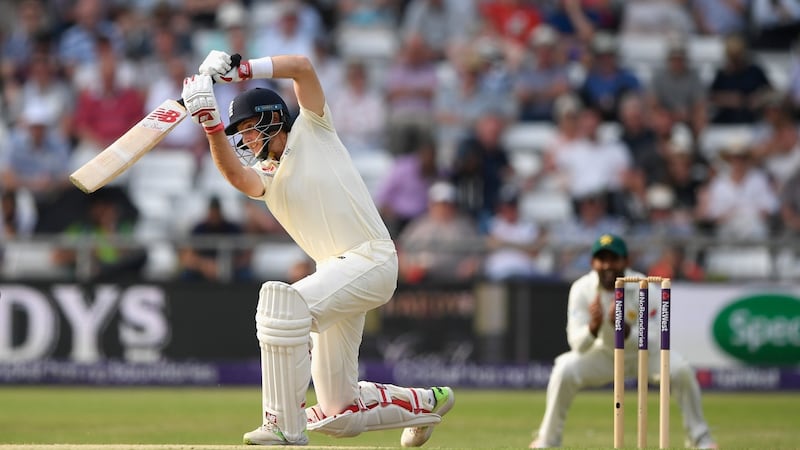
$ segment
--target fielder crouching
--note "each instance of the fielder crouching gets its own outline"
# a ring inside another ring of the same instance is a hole
[[[569,290],[566,332],[570,350],[556,357],[547,388],[545,412],[530,448],[560,447],[568,411],[576,395],[584,388],[600,387],[613,381],[614,322],[614,283],[619,276],[640,278],[646,276],[629,268],[628,250],[624,239],[611,234],[604,234],[595,241],[591,250],[591,271],[574,281]],[[687,436],[687,446],[693,448],[717,448],[702,411],[700,386],[687,360],[673,349],[670,353],[670,367],[671,393],[682,412],[684,430]],[[636,377],[638,345],[637,302],[638,284],[630,284],[625,288],[630,290],[625,297],[625,310],[629,313],[625,320],[625,376]],[[649,359],[650,381],[657,384],[660,380],[657,335],[653,335],[654,342],[648,347],[653,354]],[[658,321],[657,305],[650,305],[649,318]],[[649,329],[659,329],[653,323]]]
[[[397,252],[368,190],[337,135],[318,77],[308,57],[284,55],[247,60],[232,68],[229,54],[212,50],[200,66],[199,74],[185,79],[182,95],[189,114],[206,132],[213,161],[230,184],[251,198],[263,200],[291,237],[316,263],[316,272],[293,284],[269,281],[261,286],[256,314],[256,333],[261,349],[262,381],[262,424],[244,435],[245,444],[272,445],[307,445],[306,429],[340,437],[355,436],[365,431],[403,427],[401,446],[421,446],[430,438],[433,428],[454,405],[454,395],[450,387],[407,388],[358,380],[358,353],[367,311],[387,303],[396,288],[398,273]],[[252,78],[292,78],[300,112],[294,121],[284,100],[271,89],[257,88],[243,92],[234,99],[229,108],[229,125],[223,126],[211,81],[222,83],[237,82]],[[319,404],[305,408],[305,399],[311,377]]]

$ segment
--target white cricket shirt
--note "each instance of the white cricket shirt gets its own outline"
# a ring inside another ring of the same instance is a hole
[[[347,150],[340,140],[334,128],[329,107],[326,102],[322,118],[310,110],[302,109],[288,136],[287,145],[278,165],[271,160],[258,162],[251,167],[259,174],[265,187],[265,194],[261,197],[274,216],[298,245],[316,262],[341,254],[367,241],[391,239],[389,233],[360,174],[354,166]]]

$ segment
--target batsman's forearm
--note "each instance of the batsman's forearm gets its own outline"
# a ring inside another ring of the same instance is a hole
[[[251,170],[243,165],[229,143],[228,138],[223,132],[218,132],[207,135],[210,147],[212,159],[220,172],[227,181],[234,187],[247,195],[254,196],[258,196],[263,193],[263,187],[257,175]]]

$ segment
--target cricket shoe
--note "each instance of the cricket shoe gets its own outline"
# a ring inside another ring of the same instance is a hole
[[[401,436],[401,447],[419,447],[426,443],[430,438],[434,430],[434,426],[427,426],[423,427],[405,427]],[[453,390],[449,387],[433,387],[432,390],[435,400],[435,405],[431,412],[442,417],[454,407],[455,399]]]
[[[288,441],[278,427],[270,423],[262,425],[258,428],[243,435],[243,443],[247,445],[263,445],[267,446],[290,445],[297,445],[299,446],[308,444],[308,437],[304,431],[301,437],[296,441],[292,442]]]
[[[685,445],[689,448],[700,449],[718,449],[716,442],[711,438],[710,434],[707,433],[698,438],[695,442],[687,441]]]

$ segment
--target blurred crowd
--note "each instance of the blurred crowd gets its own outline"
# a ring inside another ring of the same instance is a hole
[[[174,242],[175,260],[160,269],[183,279],[258,278],[252,249],[238,249],[222,271],[218,248],[197,249],[183,243],[187,237],[204,235],[283,236],[283,231],[262,205],[224,190],[201,185],[208,162],[202,130],[186,120],[151,153],[166,162],[182,158],[190,181],[172,191],[181,169],[147,170],[143,181],[131,175],[88,197],[70,185],[67,175],[116,139],[165,99],[180,97],[182,78],[193,72],[211,48],[250,57],[292,53],[310,55],[320,75],[338,132],[364,176],[400,250],[402,281],[573,277],[589,268],[588,246],[603,232],[659,243],[635,253],[633,267],[651,274],[698,281],[707,277],[709,255],[675,244],[699,236],[714,236],[730,242],[752,243],[800,232],[800,143],[796,121],[800,110],[800,0],[159,0],[0,0],[0,185],[3,219],[0,240],[50,233],[69,239],[91,236],[100,242],[93,252],[93,275],[139,274],[148,265],[148,252],[113,245],[115,236],[156,237]],[[215,87],[220,105],[227,105],[240,90],[260,84],[280,90],[296,112],[291,86],[268,79]],[[71,249],[54,249],[50,262],[74,275],[77,256]],[[301,256],[286,264],[285,279],[295,280],[312,269]],[[152,221],[154,204],[166,205],[159,223]]]

